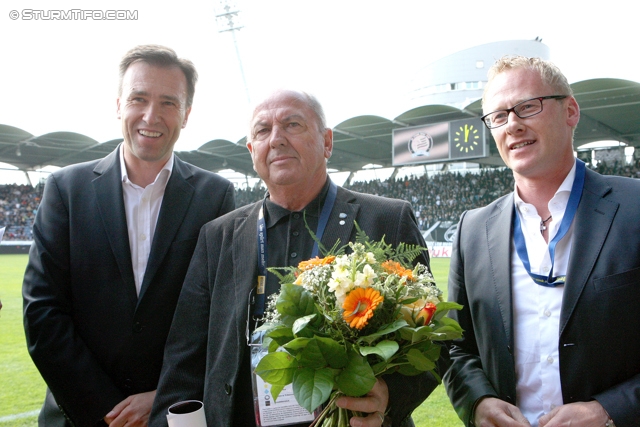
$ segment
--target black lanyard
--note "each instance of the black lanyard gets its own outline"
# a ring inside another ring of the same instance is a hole
[[[551,268],[548,277],[532,273],[525,241],[518,213],[514,204],[514,241],[516,249],[525,269],[536,284],[548,287],[553,287],[564,284],[566,280],[566,276],[553,277],[553,270],[556,245],[567,233],[575,216],[582,192],[584,184],[585,174],[585,163],[576,159],[576,170],[573,185],[563,218],[558,231],[550,243],[548,248],[551,261]]]

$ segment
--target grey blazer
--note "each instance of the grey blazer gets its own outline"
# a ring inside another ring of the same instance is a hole
[[[231,426],[234,411],[253,411],[252,395],[246,396],[241,408],[234,408],[236,381],[243,355],[247,348],[245,333],[249,292],[255,286],[257,278],[257,251],[256,224],[260,202],[237,210],[206,225],[203,229],[183,288],[165,352],[165,361],[150,422],[151,427],[166,426],[167,407],[181,400],[195,399],[204,401],[208,427]],[[407,202],[351,192],[339,186],[336,200],[322,239],[324,245],[330,248],[338,238],[343,244],[355,238],[354,219],[371,238],[378,240],[385,236],[385,241],[396,245],[401,242],[424,245],[424,241],[418,229],[411,207]],[[412,410],[424,400],[437,384],[431,374],[410,378],[392,375],[385,378],[390,390],[390,414],[396,425],[408,418]],[[418,260],[428,265],[428,253]],[[340,213],[346,213],[346,219],[339,218]]]
[[[140,295],[136,295],[122,190],[118,147],[104,159],[71,166],[53,173],[48,179],[34,225],[34,242],[31,248],[23,285],[25,330],[29,352],[56,400],[47,399],[41,420],[46,425],[65,425],[63,414],[77,426],[93,426],[117,404],[129,395],[156,389],[162,363],[163,350],[181,287],[202,225],[234,208],[233,185],[224,178],[186,163],[175,157],[173,171],[166,187]]]
[[[584,187],[574,222],[574,242],[570,256],[561,314],[559,343],[561,384],[564,403],[597,400],[603,405],[618,427],[640,426],[640,334],[640,252],[640,180],[600,175],[587,168]],[[471,425],[470,416],[475,403],[481,396],[495,396],[515,405],[516,399],[516,380],[513,351],[513,318],[510,269],[512,237],[513,194],[509,194],[482,208],[464,213],[461,217],[452,253],[449,278],[449,298],[465,306],[463,310],[451,313],[465,331],[463,338],[455,342],[451,349],[451,367],[444,379],[448,393],[457,412],[466,425]]]

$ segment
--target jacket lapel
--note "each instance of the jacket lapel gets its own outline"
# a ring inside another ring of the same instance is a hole
[[[190,205],[195,191],[188,181],[192,175],[190,171],[178,157],[174,157],[173,171],[167,183],[160,210],[149,257],[140,292],[139,301],[143,297],[146,290],[152,281],[158,269],[162,263],[185,217]]]
[[[611,189],[596,173],[587,169],[584,187],[579,205],[574,219],[573,244],[571,250],[563,299],[560,323],[560,334],[562,334],[592,271],[605,241],[619,206],[617,202],[612,202],[604,198]]]
[[[243,342],[245,334],[250,292],[257,284],[257,265],[258,261],[257,246],[257,226],[258,212],[262,203],[256,203],[252,208],[247,216],[235,218],[234,223],[234,233],[232,253],[233,267],[233,279],[229,285],[233,285],[235,294],[235,302],[237,309],[236,322],[236,326],[238,338],[238,348],[243,349],[247,344]]]
[[[512,298],[511,269],[511,232],[514,209],[513,192],[496,204],[495,212],[486,220],[486,230],[489,267],[491,269],[492,281],[496,296],[499,305],[506,336],[510,347],[513,348]],[[509,223],[509,227],[504,225]]]
[[[98,207],[104,228],[108,237],[112,252],[117,264],[126,289],[126,293],[133,308],[137,302],[137,298],[132,265],[122,187],[122,178],[120,168],[119,153],[120,145],[115,150],[97,164],[93,171],[99,176],[92,181]]]

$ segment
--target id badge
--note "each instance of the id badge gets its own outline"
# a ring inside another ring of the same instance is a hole
[[[320,409],[310,413],[298,404],[293,393],[293,389],[292,384],[285,386],[279,394],[276,402],[270,392],[271,385],[264,382],[260,376],[256,375],[255,370],[260,360],[268,353],[268,349],[262,345],[263,332],[254,332],[251,336],[250,350],[251,348],[252,384],[256,425],[259,427],[282,426],[301,423],[310,423],[320,414]]]

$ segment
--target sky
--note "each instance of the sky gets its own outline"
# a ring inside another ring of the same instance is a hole
[[[211,140],[221,138],[236,142],[245,135],[251,104],[275,88],[298,88],[316,95],[325,108],[329,126],[334,126],[351,117],[371,114],[393,119],[404,111],[407,86],[426,65],[463,49],[504,40],[531,40],[539,36],[550,49],[551,59],[563,70],[570,83],[593,78],[620,78],[640,82],[640,57],[636,53],[639,37],[637,30],[637,6],[622,0],[601,1],[596,7],[577,1],[540,0],[536,2],[396,0],[392,2],[369,0],[240,0],[228,2],[240,9],[239,32],[220,32],[215,16],[219,1],[182,0],[178,2],[136,1],[3,0],[0,10],[1,63],[0,72],[0,124],[18,127],[36,136],[59,131],[77,132],[102,143],[123,136],[116,115],[118,64],[123,54],[136,44],[164,44],[194,62],[200,77],[189,122],[176,145],[176,150],[193,150]],[[83,12],[86,19],[57,20],[43,19],[56,11],[120,11],[136,19],[92,20],[93,12]]]

